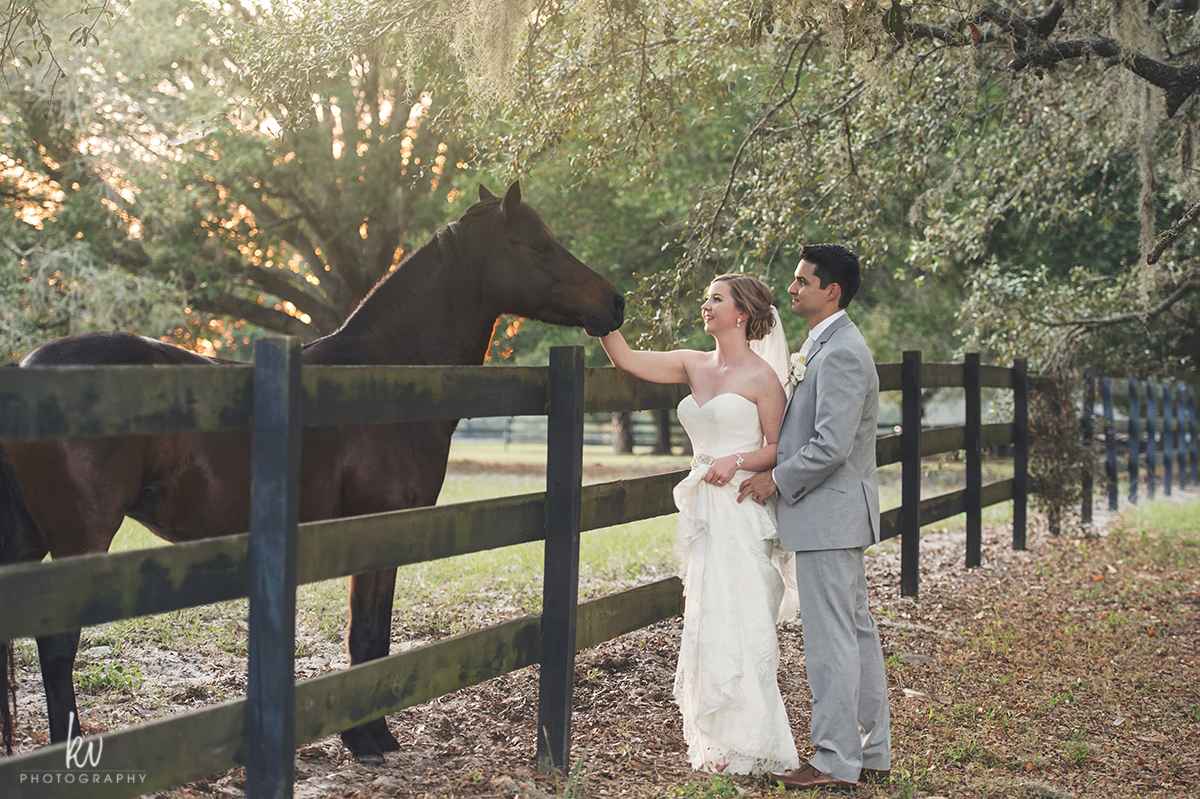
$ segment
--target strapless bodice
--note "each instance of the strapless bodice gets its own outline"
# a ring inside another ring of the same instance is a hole
[[[698,456],[702,455],[716,458],[735,453],[746,453],[760,449],[763,444],[763,435],[756,404],[737,393],[728,392],[714,396],[703,405],[699,405],[691,394],[686,397],[678,405],[678,417],[692,443],[693,452]]]

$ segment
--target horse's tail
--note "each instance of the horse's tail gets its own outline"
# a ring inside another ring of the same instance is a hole
[[[24,560],[37,559],[45,555],[44,538],[29,513],[15,475],[5,456],[4,447],[0,444],[0,567]],[[16,678],[14,648],[11,641],[5,640],[0,643],[0,688],[4,695],[0,705],[0,724],[3,744],[7,753],[12,755],[14,740],[14,723],[16,712]]]

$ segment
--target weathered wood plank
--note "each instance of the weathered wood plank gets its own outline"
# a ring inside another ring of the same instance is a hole
[[[576,643],[579,650],[587,648],[683,613],[683,586],[679,577],[671,577],[657,582],[614,593],[593,601],[579,604]]]
[[[144,550],[67,558],[44,563],[26,563],[0,567],[0,623],[0,640],[60,632],[83,626],[248,596],[248,534]]]
[[[1093,452],[1095,442],[1094,435],[1094,419],[1096,380],[1090,369],[1085,369],[1081,424],[1085,460],[1090,464],[1094,457]],[[1081,523],[1091,524],[1093,516],[1093,470],[1089,467],[1082,468],[1081,483]],[[1151,440],[1150,460],[1153,465],[1153,441]],[[1153,429],[1153,408],[1150,408],[1151,430]],[[1153,491],[1151,479],[1151,495]]]
[[[670,514],[677,512],[672,494],[672,488],[686,477],[688,471],[677,471],[652,476],[593,485],[584,487],[582,501],[582,530],[593,530]]]
[[[541,771],[569,769],[578,594],[583,469],[582,465],[585,373],[582,347],[554,347],[550,353],[550,402],[548,423],[542,636],[538,694],[537,761]]]
[[[1013,449],[1013,466],[1014,472],[1012,493],[1013,505],[1013,550],[1024,550],[1026,546],[1029,438],[1028,397],[1029,386],[1026,359],[1015,359],[1011,372],[1014,404],[1012,433]]]
[[[991,447],[1006,446],[1013,443],[1014,429],[1012,423],[1000,423],[994,424],[981,425],[981,444],[985,447]]]
[[[681,384],[656,384],[641,380],[624,371],[609,367],[585,368],[585,412],[590,413],[666,409],[674,409],[682,399],[690,393],[688,386]]]
[[[962,388],[964,385],[963,364],[947,363],[922,363],[922,388]]]
[[[1127,384],[1129,404],[1129,418],[1125,420],[1117,427],[1119,431],[1128,433],[1128,450],[1129,478],[1128,495],[1130,503],[1136,505],[1138,501],[1138,493],[1140,478],[1139,472],[1140,448],[1140,392],[1139,381],[1130,375],[1127,379]]]
[[[922,433],[922,457],[958,451],[966,447],[966,427],[945,427],[943,428],[927,428]],[[1012,443],[1012,423],[1007,423],[981,425],[980,432],[981,447],[1005,446]]]
[[[966,551],[964,561],[966,568],[978,567],[981,562],[982,523],[981,504],[982,478],[982,450],[981,437],[982,415],[982,398],[979,373],[981,362],[980,353],[967,353],[964,360],[965,438],[966,520]]]
[[[919,589],[919,543],[920,527],[922,432],[921,426],[922,356],[921,351],[904,351],[903,356],[903,369],[901,453],[902,474],[901,591],[902,596],[917,597]]]
[[[876,458],[877,466],[884,466],[899,462],[902,455],[902,435],[897,433],[885,436],[878,436],[876,440]]]
[[[902,364],[875,364],[880,385],[878,390],[882,391],[898,391],[902,389]]]
[[[965,427],[953,427],[951,428],[931,428],[923,431],[921,448],[923,457],[946,452],[952,452],[962,448],[958,443],[961,437],[965,442]],[[876,441],[876,457],[877,467],[900,462],[901,458],[902,434],[893,434],[878,437]],[[1012,442],[1012,423],[981,425],[981,446],[986,447],[1005,446]]]
[[[443,695],[534,664],[540,661],[541,616],[532,615],[448,638],[401,653],[301,682],[296,685],[296,744],[300,745]]]
[[[1112,380],[1105,376],[1100,378],[1101,399],[1105,425],[1105,470],[1107,481],[1107,493],[1109,510],[1113,512],[1118,511],[1118,477],[1116,449],[1117,445],[1114,424],[1114,410],[1112,398]]]
[[[1007,388],[1011,389],[1013,386],[1013,380],[1012,369],[998,366],[982,366],[980,372],[981,386],[989,388]]]
[[[957,452],[965,448],[966,444],[966,428],[961,426],[953,427],[929,428],[922,431],[921,438],[921,457],[927,457],[938,454]]]
[[[95,437],[103,435],[143,435],[173,432],[186,433],[248,430],[252,414],[252,368],[248,366],[168,366],[38,367],[0,369],[0,441]]]
[[[933,370],[931,374],[936,376],[936,380],[923,372],[922,380],[925,386],[962,387],[962,377],[954,375],[955,370],[961,372],[962,366],[958,364],[936,364],[924,363],[923,368],[926,372]],[[1011,369],[997,366],[980,366],[980,385],[985,388],[1012,388]],[[875,364],[880,381],[880,391],[898,391],[902,389],[902,364]]]
[[[961,513],[965,512],[966,489],[922,500],[920,508],[920,525],[925,526]],[[981,486],[981,507],[987,507],[1013,498],[1013,481],[1011,478]],[[901,535],[901,506],[881,512],[881,541]]]
[[[7,799],[44,799],[48,797],[85,796],[89,799],[124,799],[163,789],[228,769],[245,762],[244,733],[246,700],[239,699],[166,717],[100,735],[103,743],[100,779],[92,783],[88,769],[71,769],[89,773],[89,783],[72,785],[32,783],[32,774],[58,780],[62,773],[68,744],[64,743],[41,748],[29,753],[0,759],[0,795]],[[105,782],[105,776],[112,776],[112,782]]]
[[[401,566],[496,548],[542,540],[544,525],[544,493],[529,494],[436,507],[414,509],[300,525],[298,582],[305,583]]]
[[[303,372],[305,426],[408,422],[441,419],[460,419],[487,416],[545,415],[547,411],[547,371],[544,367],[424,366],[306,366]]]
[[[297,534],[300,476],[301,407],[300,340],[295,337],[270,337],[257,340],[255,347],[251,522],[246,731],[247,740],[246,799],[278,799],[291,796],[294,782],[295,695],[294,686]]]

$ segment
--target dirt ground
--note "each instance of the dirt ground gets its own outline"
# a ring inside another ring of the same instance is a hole
[[[963,532],[935,531],[922,537],[920,600],[899,596],[899,549],[889,541],[867,553],[868,581],[888,663],[894,758],[892,783],[858,790],[863,797],[967,797],[1200,796],[1200,656],[1200,586],[1194,549],[1176,566],[1144,565],[1102,518],[1093,537],[1050,536],[1033,516],[1027,551],[1013,552],[1008,525],[984,527],[983,568],[965,570]],[[294,796],[436,799],[442,797],[759,797],[783,795],[759,778],[703,775],[689,769],[676,708],[671,697],[681,618],[675,618],[580,653],[576,665],[571,776],[539,774],[534,763],[538,670],[530,668],[389,716],[388,723],[403,747],[377,769],[356,765],[335,736],[304,746],[298,754]],[[161,698],[152,708],[144,697],[115,690],[87,700],[84,729],[100,731],[244,692],[245,659],[198,643],[194,651],[139,653],[145,680]],[[809,702],[799,619],[779,626],[782,660],[779,680],[803,759],[808,753]],[[21,670],[22,750],[44,742],[44,710],[32,662]],[[156,794],[165,799],[242,796],[244,783],[241,769]],[[345,657],[327,642],[296,662],[300,678],[344,667]]]

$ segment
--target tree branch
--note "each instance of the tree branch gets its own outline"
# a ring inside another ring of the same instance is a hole
[[[744,138],[736,153],[720,200],[710,216],[701,240],[701,245],[695,250],[699,253],[706,253],[715,236],[718,220],[731,195],[743,154],[750,143],[762,130],[778,111],[790,102],[797,94],[801,83],[800,79],[805,67],[808,56],[819,40],[814,39],[807,44],[796,71],[792,89],[786,96],[773,105],[763,114]],[[794,55],[800,44],[799,40],[792,48],[791,54]]]
[[[307,342],[317,338],[317,331],[311,326],[290,315],[239,297],[224,293],[218,293],[214,295],[202,296],[189,296],[188,301],[192,308],[217,315],[243,319],[252,324],[287,335],[298,336]]]
[[[325,262],[318,254],[315,245],[299,223],[302,216],[284,217],[262,197],[248,189],[239,193],[238,201],[251,210],[261,229],[279,229],[279,236],[297,251],[308,264],[311,271],[318,276],[331,306],[343,318],[353,309],[353,305],[347,306],[345,286],[340,276],[331,271],[325,271]],[[261,185],[267,186],[265,178],[259,178]]]
[[[1198,203],[1185,212],[1183,216],[1178,220],[1167,230],[1158,235],[1147,257],[1147,264],[1152,265],[1156,263],[1166,251],[1172,247],[1175,243],[1200,217],[1200,203]]]
[[[314,328],[322,334],[330,333],[339,327],[343,319],[328,302],[291,280],[285,271],[277,269],[271,269],[256,265],[239,262],[238,267],[246,278],[282,300],[292,303],[297,309],[310,316]]]
[[[960,26],[952,28],[913,21],[904,21],[904,40],[910,42],[932,38],[952,46],[980,45],[1008,37],[1016,55],[1007,65],[1015,73],[1029,67],[1049,68],[1063,61],[1092,57],[1115,59],[1126,69],[1165,92],[1167,117],[1172,117],[1186,101],[1200,90],[1200,66],[1192,65],[1174,66],[1166,64],[1123,46],[1115,39],[1099,36],[1050,43],[1047,38],[1057,27],[1065,10],[1064,0],[1056,0],[1041,17],[1024,16],[991,0],[985,0],[974,13],[963,17],[960,23],[971,27],[971,35],[967,35]],[[976,25],[988,23],[1000,30],[1002,37],[981,34]]]
[[[1045,322],[1050,327],[1072,327],[1074,331],[1082,333],[1101,328],[1136,322],[1147,322],[1168,311],[1175,305],[1193,293],[1200,291],[1200,279],[1192,279],[1180,285],[1171,295],[1158,305],[1144,312],[1134,312],[1105,317],[1058,322]]]

